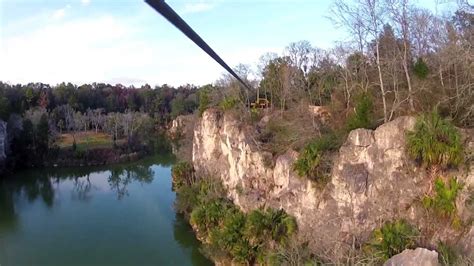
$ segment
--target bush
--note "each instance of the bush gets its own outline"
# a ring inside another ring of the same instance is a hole
[[[460,134],[456,128],[447,120],[440,117],[438,113],[433,112],[429,114],[420,116],[417,120],[414,130],[407,133],[407,144],[409,155],[413,158],[422,162],[427,166],[438,165],[443,167],[456,166],[462,162],[463,156],[463,151]]]
[[[173,165],[171,171],[173,183],[173,188],[174,190],[178,190],[183,186],[185,185],[190,186],[195,182],[193,166],[188,162],[183,161],[177,163]]]
[[[203,234],[207,234],[210,229],[217,227],[220,223],[233,209],[230,204],[221,200],[213,200],[213,201],[201,204],[194,209],[191,214],[190,223],[198,228],[199,232]]]
[[[290,216],[282,210],[267,209],[266,211],[259,210],[255,210],[248,214],[245,229],[245,236],[253,243],[260,245],[269,239],[271,239],[281,244],[285,244],[289,238],[297,231],[297,224],[294,217]]]
[[[222,184],[215,179],[211,178],[201,178],[190,185],[185,183],[176,190],[177,194],[175,205],[176,210],[186,216],[189,216],[193,210],[194,210],[199,206],[218,200],[224,197],[224,190]]]
[[[238,103],[239,102],[238,99],[231,97],[225,97],[219,104],[220,108],[224,111],[227,111],[233,109]]]
[[[366,250],[374,255],[384,261],[408,248],[413,248],[416,242],[416,239],[418,235],[418,231],[404,220],[396,220],[398,221],[385,223],[381,228],[374,230],[371,238],[366,247]]]
[[[334,134],[328,134],[321,137],[310,142],[299,155],[293,166],[294,170],[298,173],[299,176],[305,176],[313,180],[317,181],[321,181],[325,180],[330,170],[330,162],[326,161],[325,155],[327,155],[327,151],[333,151],[337,149],[340,145],[339,138]]]
[[[454,249],[450,246],[442,242],[438,243],[437,251],[439,255],[438,256],[438,260],[440,264],[445,265],[456,265],[458,257]]]
[[[250,119],[252,123],[258,122],[262,117],[262,115],[260,111],[260,109],[256,108],[250,108]]]
[[[423,200],[423,204],[426,208],[430,208],[440,215],[446,217],[452,217],[456,211],[456,207],[455,203],[457,195],[462,188],[462,185],[458,183],[457,178],[451,178],[445,183],[442,179],[438,177],[435,181],[435,195],[432,197],[426,196]]]
[[[284,245],[291,236],[296,232],[297,228],[295,219],[287,214],[282,210],[275,210],[271,209],[263,210],[255,210],[246,215],[226,199],[222,184],[214,179],[208,178],[202,178],[191,184],[184,182],[177,191],[177,198],[175,203],[177,210],[185,214],[189,219],[191,224],[198,232],[200,237],[204,239],[210,245],[205,249],[214,254],[218,254],[231,257],[237,262],[242,263],[251,263],[262,254],[270,247],[270,242],[279,245]],[[181,169],[180,165],[177,169]]]
[[[287,214],[281,209],[279,210],[269,209],[267,215],[266,213],[268,224],[267,226],[271,233],[271,238],[275,241],[280,242],[278,243],[284,244],[288,241],[289,237],[293,235],[297,230],[297,224],[295,219]]]
[[[362,94],[356,98],[356,102],[355,111],[348,119],[346,123],[347,123],[347,129],[350,131],[359,128],[363,128],[372,129],[374,125],[372,116],[373,108],[373,102],[370,96],[366,94]]]
[[[177,212],[183,214],[187,217],[199,204],[199,196],[198,198],[200,188],[198,184],[194,184],[191,186],[182,186],[178,189],[176,190],[177,192],[177,196],[175,202],[175,208]]]

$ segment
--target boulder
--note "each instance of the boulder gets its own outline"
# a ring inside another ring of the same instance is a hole
[[[409,249],[404,250],[403,252],[392,257],[384,263],[384,266],[435,266],[439,265],[438,258],[438,253],[435,251],[431,251],[427,249],[423,248],[416,248],[415,250]]]

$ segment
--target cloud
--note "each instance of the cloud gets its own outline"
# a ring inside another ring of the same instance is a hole
[[[161,84],[180,85],[188,83],[199,85],[213,82],[225,71],[204,52],[163,20],[157,20],[154,25],[142,14],[130,14],[125,16],[103,15],[98,14],[77,16],[75,10],[66,6],[60,19],[51,19],[51,10],[41,14],[34,18],[29,17],[8,24],[0,42],[0,57],[3,61],[0,65],[0,81],[14,83],[45,82],[53,85],[64,81],[79,84],[98,82],[106,82],[140,86],[146,83],[152,85]],[[229,47],[224,45],[216,50],[231,67],[239,63],[255,63],[262,52],[269,50],[259,47]],[[156,14],[150,12],[151,17],[155,19]]]
[[[64,9],[59,9],[54,12],[52,17],[55,19],[60,19],[64,17],[65,15],[66,10],[63,8]]]
[[[81,0],[81,4],[85,6],[89,5],[91,1],[92,0]]]
[[[42,82],[52,84],[56,84],[64,81],[79,84],[98,82],[108,82],[139,86],[146,83],[154,85],[166,83],[172,85],[178,85],[187,83],[204,84],[212,82],[221,71],[219,66],[210,59],[193,44],[184,38],[174,39],[156,33],[158,28],[153,27],[153,34],[143,34],[143,21],[135,17],[118,17],[107,15],[75,18],[64,17],[60,20],[53,20],[46,18],[25,22],[29,25],[19,24],[24,29],[32,27],[29,31],[16,31],[8,30],[9,34],[3,36],[0,46],[0,57],[3,61],[0,65],[0,81],[16,83]]]
[[[185,4],[184,9],[182,12],[182,14],[198,13],[208,11],[214,8],[215,6],[215,5],[211,3],[200,2],[198,3],[189,3]]]
[[[52,18],[57,20],[60,19],[64,18],[66,14],[66,11],[71,7],[69,4],[63,8],[55,10],[52,15]]]

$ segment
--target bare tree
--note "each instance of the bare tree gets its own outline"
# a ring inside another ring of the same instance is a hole
[[[75,137],[76,131],[76,126],[74,116],[75,112],[73,108],[68,104],[67,104],[59,107],[59,109],[62,114],[64,118],[64,125],[66,130],[71,133],[71,134],[73,138],[73,142],[75,145],[76,141]]]
[[[89,109],[87,111],[87,115],[94,128],[96,133],[98,132],[99,127],[103,127],[103,124],[105,120],[105,118],[103,114],[104,113],[104,109],[100,108],[98,109],[93,110]]]
[[[379,84],[383,107],[384,122],[388,122],[388,116],[386,96],[386,91],[384,85],[383,73],[380,58],[380,45],[379,38],[384,22],[384,10],[380,0],[360,0],[354,1],[354,5],[349,4],[343,0],[335,0],[335,7],[333,11],[336,16],[335,19],[339,24],[345,26],[349,31],[351,33],[355,34],[360,40],[359,48],[364,47],[360,44],[369,42],[365,39],[363,42],[363,38],[370,37],[374,44],[375,48],[375,61],[377,68]]]
[[[121,123],[122,115],[119,113],[109,113],[106,118],[106,124],[105,122],[106,131],[110,133],[112,136],[114,146],[116,146],[116,142],[119,137],[119,135],[121,128]]]
[[[409,41],[410,33],[409,2],[409,0],[386,0],[388,6],[390,11],[391,18],[393,23],[399,31],[402,40],[403,46],[400,52],[401,56],[402,65],[403,67],[408,88],[408,100],[410,109],[412,112],[416,109],[414,108],[413,95],[413,91],[411,79],[410,74],[408,67],[411,58],[409,54],[410,50],[410,39]]]

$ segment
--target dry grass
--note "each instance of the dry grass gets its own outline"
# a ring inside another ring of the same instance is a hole
[[[269,122],[261,130],[256,139],[260,141],[263,149],[269,151],[275,155],[281,154],[289,149],[300,150],[311,140],[321,135],[321,126],[319,122],[310,115],[307,105],[303,104],[292,109],[287,110],[283,112],[276,110],[270,116]]]
[[[95,131],[85,131],[83,132],[79,132],[75,134],[76,144],[78,150],[84,150],[98,148],[109,148],[113,147],[113,143],[112,136],[108,134],[101,132],[96,133]],[[64,133],[66,134],[62,134],[58,140],[58,146],[61,148],[67,148],[72,147],[74,140],[73,135],[69,133]],[[123,143],[123,140],[119,140],[118,143]]]

